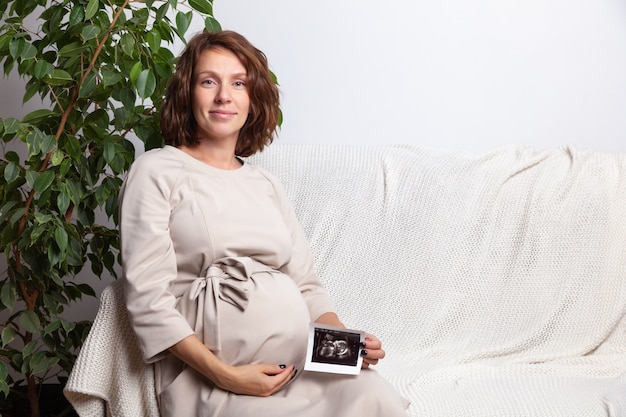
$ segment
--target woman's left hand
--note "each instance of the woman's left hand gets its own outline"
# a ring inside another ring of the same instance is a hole
[[[361,354],[363,357],[362,368],[367,368],[371,365],[377,364],[379,360],[385,358],[385,352],[382,348],[382,342],[375,336],[366,332],[365,337],[365,346],[361,349]]]

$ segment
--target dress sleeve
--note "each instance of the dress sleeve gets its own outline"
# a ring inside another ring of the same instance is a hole
[[[298,220],[292,204],[286,194],[280,181],[274,176],[268,173],[265,173],[272,183],[276,193],[285,222],[290,232],[292,241],[292,253],[288,262],[280,268],[280,271],[290,276],[297,284],[310,312],[311,320],[315,320],[324,313],[331,312],[336,312],[334,304],[330,296],[319,279],[314,267],[314,257],[308,241],[302,228]]]
[[[181,170],[180,167],[167,167],[145,154],[136,160],[130,170],[120,193],[120,231],[122,262],[126,301],[130,321],[138,340],[145,362],[154,362],[164,356],[164,351],[181,340],[194,333],[186,320],[176,309],[176,299],[169,289],[172,281],[176,278],[177,270],[176,258],[169,231],[169,219],[171,211],[171,195]]]

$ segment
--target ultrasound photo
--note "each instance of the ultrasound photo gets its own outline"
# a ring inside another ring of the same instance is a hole
[[[360,370],[362,359],[360,355],[360,344],[364,338],[364,333],[359,331],[344,329],[312,323],[310,329],[307,359],[305,366],[305,370],[311,370],[315,371],[352,374],[357,374]]]

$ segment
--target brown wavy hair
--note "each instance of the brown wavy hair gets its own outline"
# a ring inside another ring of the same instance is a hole
[[[279,91],[270,71],[265,54],[254,46],[243,36],[233,31],[220,31],[218,32],[203,32],[190,39],[177,61],[176,70],[167,87],[160,116],[160,125],[165,144],[176,146],[192,146],[198,143],[197,124],[192,112],[192,85],[194,78],[194,68],[201,54],[206,50],[218,48],[226,49],[238,57],[247,72],[246,86],[250,101],[249,116],[240,131],[235,151],[236,155],[246,157],[261,151],[273,141],[280,115]]]

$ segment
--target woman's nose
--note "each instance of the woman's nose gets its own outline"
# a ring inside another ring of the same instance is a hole
[[[215,101],[219,103],[230,102],[230,94],[227,87],[223,86],[221,87],[220,87],[215,98]]]

